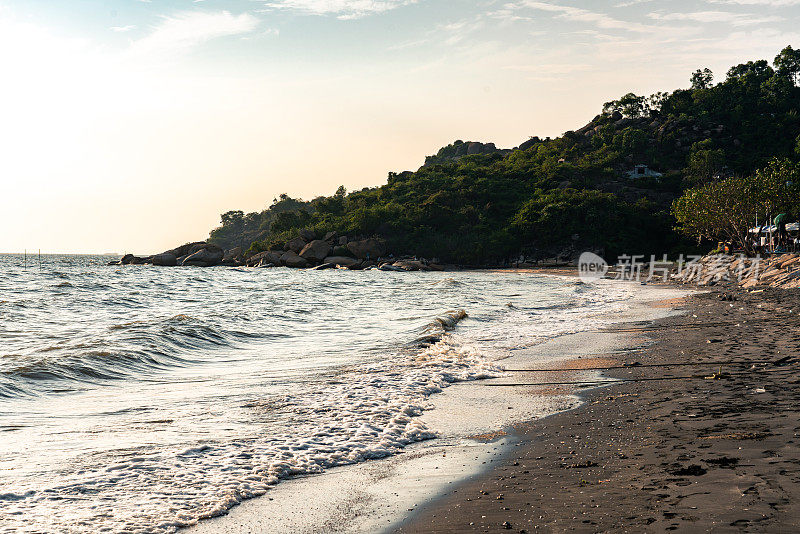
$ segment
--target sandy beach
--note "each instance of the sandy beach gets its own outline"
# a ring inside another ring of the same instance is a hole
[[[800,527],[800,514],[796,505],[800,490],[800,459],[796,359],[800,342],[797,332],[800,296],[788,292],[768,290],[756,293],[714,291],[687,298],[682,315],[661,320],[650,326],[639,324],[628,328],[657,342],[648,348],[616,359],[620,365],[642,365],[605,371],[603,375],[630,381],[587,392],[580,408],[518,427],[520,442],[511,455],[482,475],[422,507],[394,532],[665,532],[796,532]]]

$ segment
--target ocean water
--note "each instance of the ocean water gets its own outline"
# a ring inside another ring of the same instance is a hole
[[[413,442],[436,438],[438,429],[425,426],[417,417],[428,407],[431,396],[454,384],[502,376],[502,360],[514,351],[559,335],[596,329],[633,297],[636,288],[530,274],[486,272],[416,273],[288,270],[282,269],[107,267],[107,256],[47,256],[24,267],[22,256],[0,255],[0,532],[169,532],[224,513],[243,499],[262,495],[285,478],[394,455]]]

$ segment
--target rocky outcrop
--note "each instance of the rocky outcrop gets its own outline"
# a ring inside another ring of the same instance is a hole
[[[170,252],[166,252],[154,255],[152,258],[152,264],[155,266],[167,266],[169,267],[177,265],[177,256]]]
[[[452,144],[440,149],[436,155],[426,157],[423,167],[443,163],[457,161],[466,156],[484,154],[499,154],[504,155],[510,153],[510,150],[497,148],[494,143],[466,142],[459,140]]]
[[[274,251],[265,251],[252,256],[246,260],[246,265],[251,267],[264,266],[271,264],[277,266],[281,265],[280,259],[283,253]]]
[[[301,252],[304,247],[306,246],[307,242],[303,237],[299,236],[287,242],[284,247],[284,251],[291,251],[297,253]]]
[[[209,267],[217,265],[223,260],[224,252],[219,246],[208,244],[205,247],[190,254],[181,262],[181,265],[186,266]]]
[[[386,248],[384,242],[378,239],[372,238],[364,240],[348,242],[347,248],[354,257],[360,259],[376,259],[385,254]]]
[[[309,262],[303,258],[293,251],[287,251],[281,256],[280,261],[281,265],[294,268],[305,268],[309,266]]]
[[[350,267],[361,262],[351,257],[335,256],[324,257],[323,263],[328,264],[338,265],[339,266]]]
[[[331,246],[328,241],[320,240],[313,240],[304,247],[298,255],[313,264],[317,264],[321,262],[330,254]]]

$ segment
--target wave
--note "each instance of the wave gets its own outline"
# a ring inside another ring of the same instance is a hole
[[[122,323],[109,326],[106,334],[78,342],[57,341],[26,354],[5,355],[0,361],[0,397],[11,397],[71,391],[64,383],[91,384],[135,378],[147,378],[156,372],[202,364],[213,358],[209,351],[216,348],[240,349],[242,341],[268,336],[239,330],[224,331],[186,315],[177,315],[165,320]]]
[[[289,426],[266,426],[258,436],[237,440],[188,443],[154,454],[146,450],[121,450],[102,458],[92,457],[90,465],[80,466],[81,473],[65,477],[35,493],[14,492],[0,495],[0,501],[15,522],[55,492],[59,494],[103,495],[111,488],[120,495],[137,495],[135,507],[112,499],[83,499],[70,502],[71,515],[97,530],[169,533],[203,519],[222,515],[243,500],[262,495],[284,479],[323,472],[331,468],[395,455],[410,444],[435,438],[438,434],[419,419],[428,404],[427,398],[455,383],[500,376],[501,372],[478,353],[460,345],[448,334],[426,349],[387,357],[384,362],[364,366],[345,373],[334,383],[328,382],[282,396],[268,403],[273,418],[291,422]],[[58,532],[62,520],[56,515],[52,517],[37,515],[37,527]],[[444,321],[448,325],[455,325],[456,317],[466,317],[465,313],[451,312],[454,322]],[[267,402],[251,405],[259,414]]]
[[[443,334],[454,329],[459,322],[468,317],[468,315],[464,309],[448,311],[441,315],[436,317],[424,327],[421,334],[415,339],[415,343],[425,345],[435,343],[441,340]]]

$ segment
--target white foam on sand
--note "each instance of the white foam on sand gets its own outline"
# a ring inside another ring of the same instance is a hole
[[[269,491],[266,497],[250,500],[231,510],[228,515],[203,522],[189,530],[194,534],[246,532],[339,533],[375,532],[395,526],[413,513],[417,506],[456,488],[459,482],[480,474],[488,466],[513,450],[515,440],[505,437],[503,431],[518,423],[529,421],[575,407],[581,402],[575,394],[536,395],[531,387],[490,387],[489,382],[511,383],[526,380],[521,374],[507,374],[501,377],[475,382],[459,382],[427,400],[424,413],[413,419],[420,431],[435,433],[439,439],[407,444],[403,449],[393,447],[395,454],[379,462],[367,462],[330,469],[322,474],[297,478],[283,482]],[[521,324],[516,324],[514,344],[523,343],[514,350],[507,350],[497,364],[509,369],[533,369],[545,363],[622,352],[639,346],[646,341],[634,334],[598,332],[598,328],[619,322],[648,321],[674,313],[668,309],[650,307],[648,303],[687,295],[683,290],[634,284],[617,284],[603,281],[588,290],[596,301],[585,303],[580,324],[569,324],[560,317],[552,319],[562,326],[546,321],[527,329]],[[463,365],[469,369],[481,368],[485,379],[496,374],[496,369],[450,338],[445,339],[419,355],[418,364],[429,358],[438,365],[460,353],[451,363],[458,365],[459,357],[479,358]],[[557,335],[537,344],[524,342],[546,332],[542,327]],[[586,370],[570,379],[596,379],[600,373]],[[615,294],[614,298],[598,297],[596,289]]]

